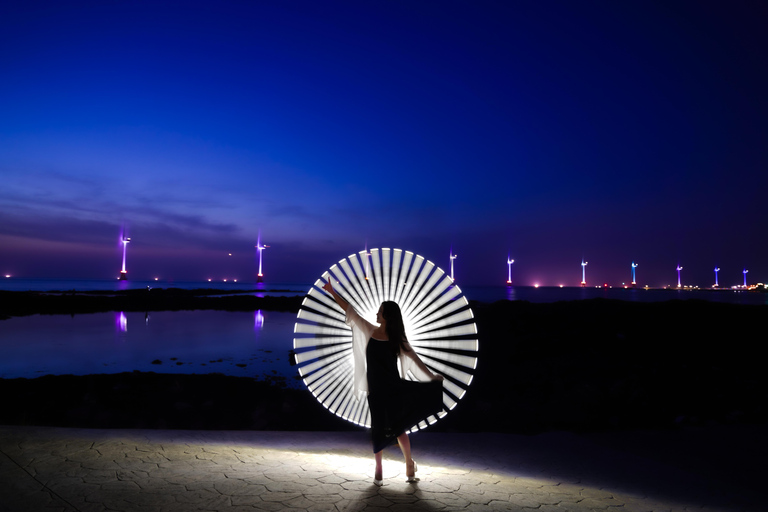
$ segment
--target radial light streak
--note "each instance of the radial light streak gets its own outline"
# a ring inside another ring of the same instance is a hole
[[[334,414],[353,423],[370,427],[370,414],[365,396],[355,396],[353,382],[352,330],[344,324],[344,313],[322,288],[325,281],[331,280],[337,292],[365,318],[374,323],[379,306],[384,300],[393,300],[400,305],[407,336],[414,349],[430,369],[443,375],[443,404],[446,411],[453,409],[471,384],[477,364],[478,340],[474,317],[468,302],[450,276],[431,262],[412,252],[386,248],[369,250],[353,254],[333,265],[310,289],[297,316],[293,346],[299,373],[308,388],[321,404]],[[412,427],[409,431],[425,428],[447,413],[442,412]]]

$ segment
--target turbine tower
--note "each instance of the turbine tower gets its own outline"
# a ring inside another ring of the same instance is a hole
[[[632,262],[631,266],[632,270],[632,285],[635,286],[636,284],[636,274],[635,270],[638,265],[636,263]]]
[[[260,231],[259,235],[256,248],[257,248],[259,257],[259,267],[257,279],[259,283],[263,282],[262,260],[263,256],[263,250],[270,246],[262,245],[260,237]]]
[[[127,280],[126,261],[127,244],[129,243],[131,239],[124,236],[121,241],[123,245],[122,268],[120,275],[120,280]]]
[[[715,275],[715,282],[714,287],[716,288],[719,286],[718,281],[718,273],[720,270],[719,266],[714,269]]]
[[[507,284],[510,285],[512,284],[511,275],[511,266],[514,262],[514,259],[511,259],[508,255],[507,265],[508,263],[508,277]]]
[[[677,285],[678,288],[681,288],[681,282],[680,271],[681,271],[683,267],[678,264],[677,269],[678,280]]]
[[[451,273],[451,279],[453,282],[454,278],[454,261],[457,257],[457,255],[454,255],[452,252],[452,248],[450,252]]]
[[[589,263],[582,260],[581,264],[582,268],[582,277],[581,286],[584,287],[586,286],[585,272],[585,268],[587,265]]]
[[[745,269],[743,271],[744,280],[744,284],[743,285],[745,289],[747,286],[747,279],[746,274],[747,276],[748,271],[749,270]]]

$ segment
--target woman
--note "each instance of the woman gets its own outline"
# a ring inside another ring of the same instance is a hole
[[[359,392],[366,391],[371,417],[373,448],[375,459],[375,471],[374,484],[382,486],[382,451],[396,440],[405,457],[407,482],[419,481],[415,475],[417,467],[411,456],[410,442],[406,430],[429,416],[442,410],[442,376],[433,374],[420,359],[407,340],[399,306],[393,301],[384,301],[377,312],[378,327],[366,321],[333,289],[328,281],[323,287],[346,313],[346,322],[353,330],[353,353],[355,365],[355,391],[359,399]],[[403,379],[408,371],[429,383],[409,381]],[[397,367],[398,357],[400,361],[400,376]]]

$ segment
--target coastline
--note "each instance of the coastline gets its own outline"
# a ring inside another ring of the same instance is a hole
[[[429,430],[449,432],[475,432],[536,433],[557,430],[582,432],[768,423],[768,380],[757,352],[759,340],[764,338],[765,306],[747,306],[693,300],[644,303],[594,299],[542,304],[523,302],[472,303],[480,338],[479,362],[472,385],[454,410]],[[174,375],[149,372],[133,372],[108,375],[46,376],[33,379],[0,379],[0,395],[10,398],[0,412],[0,424],[62,426],[96,428],[147,428],[255,430],[340,430],[358,428],[331,415],[305,390],[286,389],[279,379],[260,380],[219,375]],[[256,303],[262,309],[298,310],[303,297],[195,296],[190,293],[164,293],[148,298],[138,293],[114,296],[30,294],[5,307],[7,314],[84,314],[89,312],[157,308],[166,310],[203,309],[253,310]]]

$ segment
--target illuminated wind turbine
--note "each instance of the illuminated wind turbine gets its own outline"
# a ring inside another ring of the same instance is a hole
[[[746,274],[749,272],[747,271],[749,270],[745,269],[743,271],[744,279],[744,283],[743,285],[746,289],[747,285]]]
[[[130,238],[124,237],[121,241],[123,245],[122,268],[120,275],[120,280],[127,280],[126,261],[127,244],[130,242]]]
[[[260,232],[256,247],[258,251],[259,257],[259,268],[257,282],[263,282],[262,261],[263,263],[263,249],[270,247],[261,244],[260,236]]]
[[[636,285],[636,275],[635,270],[638,265],[636,263],[632,262],[631,266],[632,270],[632,285]]]
[[[585,272],[585,268],[587,265],[589,263],[582,260],[581,267],[582,265],[582,279],[581,286],[584,287],[586,286]]]
[[[714,269],[715,275],[715,282],[714,287],[718,287],[719,286],[718,281],[718,273],[720,270],[719,266]]]
[[[514,262],[514,260],[508,257],[507,263],[508,265],[508,279],[507,284],[512,284],[511,277],[511,266]]]
[[[454,261],[457,257],[457,255],[454,255],[452,252],[452,248],[450,252],[451,273],[451,280],[454,280]]]
[[[679,289],[681,286],[681,282],[680,271],[681,271],[683,267],[679,265],[678,265],[676,270],[677,270],[678,277],[678,281],[677,286]]]

